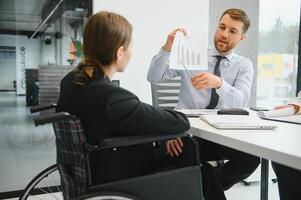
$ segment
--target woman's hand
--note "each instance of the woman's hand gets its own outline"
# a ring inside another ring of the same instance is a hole
[[[171,156],[171,157],[175,156],[179,156],[182,153],[183,143],[181,139],[182,138],[177,138],[177,139],[166,141],[165,146],[166,144],[166,154]]]
[[[292,108],[294,111],[295,114],[299,109],[299,106],[298,105],[290,104],[288,105],[284,105],[276,106],[275,109],[279,109]]]

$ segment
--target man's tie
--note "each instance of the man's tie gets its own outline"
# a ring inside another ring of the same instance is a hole
[[[216,106],[218,102],[219,98],[219,97],[216,92],[216,90],[217,89],[213,88],[211,90],[211,97],[209,105],[205,108],[208,109],[214,109]],[[219,66],[222,59],[225,59],[226,57],[218,55],[217,56],[213,56],[218,59],[217,60],[214,70],[214,75],[221,77],[220,76],[220,70]]]

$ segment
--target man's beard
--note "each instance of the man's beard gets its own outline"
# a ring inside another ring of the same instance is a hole
[[[224,43],[217,41],[215,41],[215,46],[218,51],[222,53],[226,53],[231,51],[234,47],[233,46],[229,46],[229,45],[228,43]]]

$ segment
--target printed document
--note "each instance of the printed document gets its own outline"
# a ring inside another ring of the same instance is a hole
[[[178,31],[175,36],[175,37],[171,51],[169,65],[170,69],[184,70],[188,71],[193,70],[208,70],[207,56],[208,42],[208,34],[195,34],[189,35],[188,33],[185,37],[183,33]]]

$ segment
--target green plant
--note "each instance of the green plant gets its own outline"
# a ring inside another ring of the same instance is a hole
[[[81,58],[82,60],[83,56],[83,46],[81,41],[73,38],[71,38],[73,44],[75,49],[74,52],[72,52],[75,56]]]

